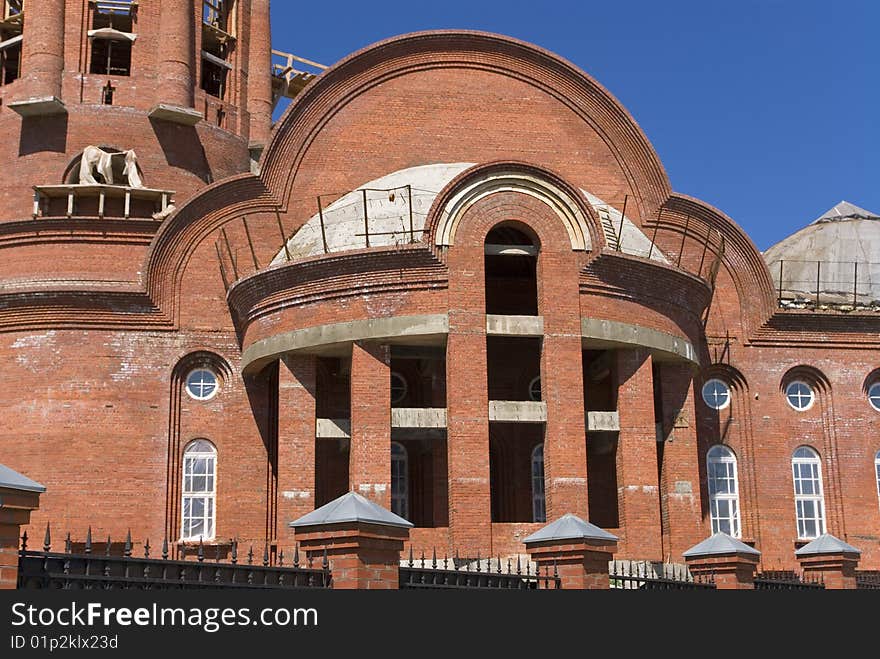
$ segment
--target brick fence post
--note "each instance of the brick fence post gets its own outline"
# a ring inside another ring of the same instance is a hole
[[[825,589],[856,589],[856,578],[855,571],[860,558],[860,550],[830,534],[825,534],[794,552],[799,561],[805,577],[811,577],[818,578],[825,583]]]
[[[537,565],[539,570],[544,571],[548,570],[558,572],[562,589],[610,589],[609,564],[617,547],[617,537],[569,512],[523,540],[528,552]]]
[[[350,492],[290,523],[295,532],[295,539],[309,556],[319,557],[326,549],[334,589],[398,589],[400,555],[412,524],[354,492]]]
[[[718,532],[683,553],[691,574],[696,578],[703,577],[714,579],[717,589],[754,589],[755,574],[761,552],[722,532]]]
[[[17,587],[18,572],[19,542],[22,527],[29,525],[31,512],[39,507],[39,498],[41,493],[45,492],[45,487],[0,464],[0,589],[13,589]]]

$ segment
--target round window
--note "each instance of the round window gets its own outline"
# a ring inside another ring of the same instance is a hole
[[[868,399],[870,404],[875,410],[880,411],[880,381],[874,383],[869,387],[868,392]]]
[[[529,395],[531,401],[542,401],[541,377],[537,376],[538,377],[533,378],[529,384]]]
[[[794,409],[798,411],[803,411],[807,410],[813,405],[814,399],[814,393],[812,387],[803,381],[792,381],[786,388],[785,392],[788,403]]]
[[[408,391],[408,387],[405,378],[398,373],[392,371],[391,376],[391,403],[394,404],[401,402],[406,396]]]
[[[712,409],[719,410],[726,408],[730,403],[731,396],[729,387],[727,383],[718,379],[710,379],[703,385],[702,392],[702,396],[705,403]]]
[[[214,372],[205,368],[198,368],[190,372],[186,379],[186,391],[193,399],[202,401],[210,399],[214,397],[218,391],[219,387],[218,378]]]

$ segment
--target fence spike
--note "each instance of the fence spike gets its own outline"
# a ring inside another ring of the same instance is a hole
[[[443,566],[444,570],[448,570],[448,557],[447,552],[444,552]]]
[[[204,561],[204,550],[203,541],[200,535],[198,548],[197,553],[197,559],[200,563]]]
[[[480,564],[480,554],[478,549],[477,553],[476,562],[476,572],[480,572],[481,571]]]
[[[314,556],[309,552],[307,550],[307,567],[312,570],[313,566]]]
[[[501,564],[502,563],[500,555],[500,553],[497,559],[497,573],[500,574],[502,573],[502,569]]]
[[[521,559],[519,555],[517,555],[516,572],[517,575],[521,575],[522,571],[521,570]]]
[[[278,562],[279,567],[283,567],[284,563],[284,553],[283,549],[281,549],[279,555],[279,564]]]
[[[149,538],[147,538],[145,542],[144,549],[144,556],[147,560],[150,556],[150,547]]]
[[[70,533],[68,532],[66,536],[65,543],[65,553],[71,553],[72,551],[72,546]]]
[[[432,553],[432,569],[437,569],[437,556],[436,549],[434,546]]]
[[[253,563],[253,549],[252,544],[249,549],[248,555],[248,565],[252,565]]]
[[[554,568],[553,573],[554,578],[557,579],[559,578],[557,562],[555,558],[554,560],[553,567]]]
[[[162,551],[162,559],[167,561],[168,557],[168,543],[167,538],[163,538]]]
[[[27,542],[28,538],[27,531],[25,531],[22,536],[21,539],[22,543],[21,544],[21,550],[22,552],[26,551],[27,547]]]
[[[111,538],[109,534],[108,534],[106,547],[105,550],[105,554],[106,556],[110,556],[111,552]]]
[[[425,557],[424,550],[422,550],[421,553],[421,568],[424,569],[425,567]]]
[[[233,565],[237,564],[237,557],[238,559],[237,553],[238,541],[234,540],[232,545],[231,556],[231,561]]]
[[[459,569],[461,564],[460,562],[460,558],[458,549],[456,547],[454,559],[454,563],[453,564],[455,569]]]
[[[218,544],[216,545],[215,546],[215,562],[219,563],[220,561],[220,545]]]
[[[45,534],[44,541],[43,551],[47,553],[50,552],[51,548],[50,522],[47,522]]]
[[[91,528],[89,525],[87,532],[87,534],[84,549],[84,554],[90,554],[92,550],[92,537]]]
[[[264,545],[263,566],[266,567],[269,565],[269,558],[268,543],[266,542],[265,541]]]
[[[324,547],[322,563],[322,569],[326,571],[329,567],[328,552],[326,547]]]
[[[412,568],[413,566],[413,549],[411,544],[409,548],[408,563],[408,567]]]
[[[507,563],[507,574],[510,575],[511,573],[511,560],[508,556]]]
[[[132,554],[132,547],[131,534],[130,529],[127,532],[126,540],[124,547],[124,556],[129,558]]]
[[[299,568],[300,562],[299,547],[299,543],[296,543],[295,546],[293,565],[295,568]]]

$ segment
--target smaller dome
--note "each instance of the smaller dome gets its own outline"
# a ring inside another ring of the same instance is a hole
[[[843,200],[810,224],[768,249],[763,255],[769,267],[783,306],[809,306],[819,304],[880,308],[880,216]]]

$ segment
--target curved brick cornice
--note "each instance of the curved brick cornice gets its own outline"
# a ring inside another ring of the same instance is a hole
[[[557,99],[593,128],[609,147],[636,194],[642,217],[647,209],[656,207],[671,192],[668,178],[655,151],[633,118],[607,90],[585,73],[562,58],[538,47],[507,37],[483,32],[461,31],[434,31],[407,34],[379,42],[351,55],[324,72],[297,97],[280,121],[262,161],[263,177],[269,189],[283,192],[285,204],[301,161],[311,142],[329,120],[349,102],[382,82],[411,72],[442,68],[478,69],[504,75],[528,83]]]
[[[723,263],[733,279],[741,302],[744,306],[742,315],[749,336],[774,313],[775,307],[773,286],[769,270],[760,252],[749,237],[733,220],[717,209],[702,201],[679,193],[672,193],[664,206],[672,211],[688,214],[692,220],[702,221],[707,227],[718,231],[725,238],[725,248]]]
[[[566,226],[573,249],[585,249],[596,252],[606,244],[599,220],[581,192],[555,172],[530,163],[515,161],[497,161],[474,166],[462,172],[446,185],[436,197],[426,218],[423,241],[431,246],[451,245],[460,215],[465,212],[468,204],[479,198],[482,193],[490,193],[500,184],[504,190],[520,191],[534,196],[554,210]],[[474,197],[450,211],[450,207],[455,205],[461,195]]]

